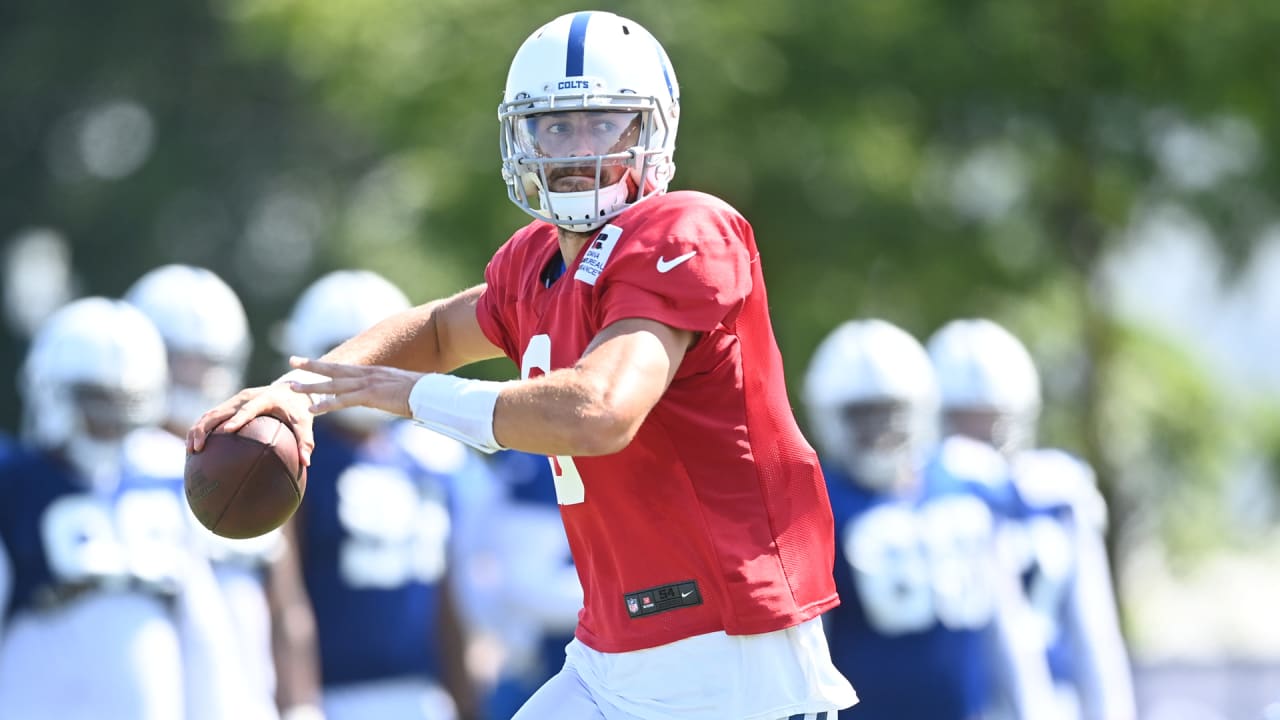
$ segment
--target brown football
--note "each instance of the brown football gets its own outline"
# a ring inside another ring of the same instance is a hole
[[[185,494],[195,517],[209,530],[220,536],[238,539],[260,536],[283,525],[299,506],[305,491],[306,469],[300,462],[299,449],[291,428],[276,417],[265,415],[254,418],[235,433],[217,431],[209,435],[201,452],[187,455],[185,467]]]

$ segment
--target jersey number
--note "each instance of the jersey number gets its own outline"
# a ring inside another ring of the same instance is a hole
[[[994,613],[993,571],[993,525],[990,510],[977,498],[957,497],[934,501],[920,511],[897,505],[876,507],[848,525],[842,537],[844,554],[852,563],[857,591],[870,625],[885,636],[924,631],[938,623],[951,630],[977,629],[989,623]]]
[[[175,495],[166,491],[135,491],[123,494],[113,505],[88,495],[65,496],[52,503],[41,518],[41,531],[50,571],[57,580],[67,583],[99,582],[104,584],[121,583],[132,580],[171,590],[183,565],[187,527],[183,509]]]
[[[339,521],[346,535],[340,550],[339,571],[344,581],[353,588],[394,589],[413,582],[431,584],[439,580],[445,572],[447,544],[450,529],[448,512],[442,503],[421,493],[411,478],[397,468],[357,463],[346,469],[337,480]]]
[[[1046,646],[1058,643],[1061,630],[1060,621],[1075,568],[1075,556],[1068,530],[1055,518],[1044,516],[1034,516],[1022,523],[1009,525],[1003,532],[1006,550],[1020,574],[1028,601],[1035,614],[1037,628]]]
[[[548,456],[553,471],[557,502],[561,505],[570,505],[585,502],[585,487],[580,474],[571,456]],[[551,369],[551,337],[546,334],[539,334],[531,338],[522,357],[521,378],[526,379],[540,376],[549,373]]]

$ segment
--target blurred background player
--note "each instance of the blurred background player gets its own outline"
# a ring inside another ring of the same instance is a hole
[[[138,278],[123,297],[149,317],[159,331],[166,345],[170,375],[163,426],[174,433],[182,435],[207,408],[241,386],[252,347],[252,340],[244,307],[233,289],[212,271],[191,265],[171,264],[152,269]]]
[[[1089,720],[1132,720],[1136,714],[1130,667],[1119,625],[1105,546],[1106,509],[1090,469],[1085,462],[1058,449],[1034,449],[1037,419],[1041,408],[1040,377],[1026,347],[1006,329],[987,319],[957,319],[943,326],[926,343],[940,386],[943,433],[971,438],[989,444],[1009,459],[1012,470],[1011,512],[1017,520],[1002,537],[1002,555],[1020,577],[1030,605],[1036,612],[1035,633],[1043,647],[1057,690],[1060,717]]]
[[[490,531],[500,563],[500,601],[497,614],[500,636],[505,654],[501,673],[487,704],[487,715],[493,720],[510,718],[541,685],[558,672],[565,663],[565,649],[572,639],[583,600],[583,593],[560,516],[551,464],[545,456],[507,450],[493,456],[494,475],[503,492],[490,511]]]
[[[464,665],[464,624],[457,613],[451,582],[451,503],[454,487],[486,481],[484,463],[464,445],[377,410],[353,407],[317,418],[313,428],[317,442],[308,473],[307,498],[290,523],[298,538],[305,583],[317,620],[325,715],[330,720],[378,717],[444,720],[477,716],[477,700]],[[411,306],[404,294],[386,279],[369,271],[341,270],[322,276],[302,293],[283,328],[283,348],[288,354],[316,357],[388,316]]]
[[[170,371],[163,428],[173,436],[167,447],[156,452],[172,461],[172,474],[181,478],[185,461],[184,437],[189,426],[209,407],[242,385],[252,343],[246,312],[235,291],[211,270],[172,263],[146,272],[127,291],[124,298],[150,318],[164,339]],[[286,709],[316,706],[320,700],[314,629],[295,553],[278,530],[258,538],[239,540],[220,538],[193,521],[196,531],[204,540],[217,580],[230,608],[240,648],[238,656],[248,676],[259,683],[263,712],[272,712],[276,705]]]
[[[86,298],[69,303],[46,320],[35,334],[19,380],[24,404],[24,437],[0,459],[0,606],[0,718],[125,718],[145,720],[257,718],[231,635],[231,619],[188,522],[181,477],[167,472],[169,458],[154,462],[167,377],[164,343],[150,321],[128,303],[102,298]]]
[[[889,322],[871,319],[847,322],[835,329],[818,347],[806,373],[805,394],[811,427],[821,452],[836,523],[836,577],[842,604],[825,615],[834,662],[857,688],[862,702],[839,717],[866,720],[925,718],[932,720],[968,720],[984,716],[998,706],[1014,706],[1022,718],[1036,718],[1031,709],[1044,706],[1049,694],[1049,680],[1033,645],[1018,638],[1012,627],[1026,611],[1013,576],[1002,572],[997,558],[995,517],[969,478],[921,472],[922,459],[929,445],[936,406],[936,386],[926,353],[914,338]]]

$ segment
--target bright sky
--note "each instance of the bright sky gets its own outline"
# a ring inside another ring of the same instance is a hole
[[[1159,326],[1185,342],[1222,373],[1231,389],[1266,387],[1280,395],[1280,301],[1280,226],[1262,240],[1254,261],[1237,280],[1223,278],[1224,266],[1213,246],[1210,230],[1183,210],[1168,207],[1155,210],[1134,229],[1136,243],[1109,261],[1103,276],[1122,314]]]

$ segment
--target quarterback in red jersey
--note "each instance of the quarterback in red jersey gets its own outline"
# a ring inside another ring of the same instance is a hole
[[[531,377],[574,366],[603,329],[636,317],[695,334],[665,389],[625,447],[605,455],[554,458],[558,497],[587,600],[576,635],[591,647],[606,652],[636,650],[715,630],[748,635],[781,629],[813,617],[837,604],[832,578],[833,532],[822,476],[789,411],[780,358],[771,330],[758,255],[748,222],[722,201],[700,193],[676,192],[651,199],[603,226],[567,264],[564,275],[546,287],[541,270],[562,262],[555,227],[537,221],[520,231],[495,255],[486,273],[487,290],[479,299],[478,318],[487,337],[521,365],[522,376]]]
[[[503,170],[511,200],[536,219],[513,235],[492,258],[480,286],[392,317],[318,359],[295,358],[295,371],[270,387],[248,389],[209,412],[191,429],[189,445],[198,452],[213,429],[232,430],[265,411],[287,415],[309,455],[312,415],[359,404],[401,414],[489,453],[509,447],[550,457],[561,512],[584,591],[584,606],[563,669],[522,708],[516,719],[619,720],[657,718],[768,720],[830,717],[857,699],[831,663],[818,616],[838,603],[833,580],[833,521],[821,471],[790,410],[753,234],[748,221],[722,200],[697,192],[668,192],[679,112],[679,88],[664,49],[642,26],[608,12],[580,12],[556,18],[527,38],[512,62],[501,107]],[[447,372],[499,354],[521,367],[520,381],[472,381]]]

